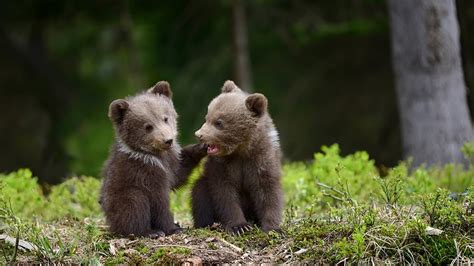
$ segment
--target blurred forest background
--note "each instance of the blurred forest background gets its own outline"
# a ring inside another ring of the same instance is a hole
[[[402,159],[402,142],[391,56],[391,39],[387,2],[382,0],[285,1],[281,0],[256,0],[243,3],[239,12],[230,0],[208,1],[48,1],[5,1],[0,4],[0,148],[0,172],[11,171],[21,167],[28,167],[45,182],[56,183],[68,175],[81,174],[98,176],[113,139],[113,130],[106,113],[110,102],[150,87],[159,80],[169,80],[173,89],[175,106],[179,114],[180,138],[183,144],[195,142],[193,133],[202,124],[209,101],[218,94],[222,83],[228,79],[243,80],[240,85],[265,94],[269,99],[271,113],[280,132],[286,160],[309,160],[321,145],[339,143],[345,154],[367,149],[379,165],[392,166]],[[468,33],[474,26],[474,1],[457,0],[457,13],[461,34],[462,59],[467,87],[474,87],[474,35]],[[247,70],[243,74],[233,70],[237,61]],[[474,97],[468,89],[468,100],[472,117]],[[241,49],[248,50],[248,58],[239,58]]]

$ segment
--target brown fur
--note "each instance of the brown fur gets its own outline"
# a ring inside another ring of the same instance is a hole
[[[267,111],[267,100],[264,95],[256,93],[250,95],[242,91],[231,81],[226,81],[219,96],[212,100],[208,107],[205,124],[196,132],[196,136],[204,143],[218,146],[219,152],[209,157],[205,165],[204,173],[192,188],[192,209],[195,228],[209,226],[218,221],[230,232],[239,233],[249,229],[249,222],[254,222],[261,227],[263,231],[278,230],[282,219],[283,201],[283,193],[280,182],[281,172],[281,154],[277,131]]]
[[[171,90],[168,83],[161,81],[146,92],[130,97],[113,101],[109,108],[109,116],[113,123],[116,134],[116,139],[104,168],[105,177],[101,191],[101,205],[111,232],[123,235],[147,236],[151,234],[171,234],[180,229],[174,222],[172,213],[169,208],[169,193],[186,182],[190,172],[205,154],[205,148],[201,145],[189,145],[183,149],[176,143],[177,131],[177,115],[171,100]]]

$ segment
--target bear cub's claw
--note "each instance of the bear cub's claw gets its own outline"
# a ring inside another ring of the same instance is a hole
[[[251,224],[247,223],[243,223],[235,226],[230,227],[228,231],[230,231],[231,234],[239,236],[243,234],[248,231],[249,231],[253,228]]]

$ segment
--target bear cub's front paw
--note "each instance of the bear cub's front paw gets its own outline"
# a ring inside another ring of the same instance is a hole
[[[206,156],[207,154],[208,144],[202,143],[198,143],[200,144],[195,144],[194,149],[197,158],[198,157],[200,159]]]
[[[192,160],[198,162],[204,157],[207,155],[207,151],[208,145],[203,143],[199,143],[197,144],[191,144],[184,147],[182,153],[183,155],[189,157],[187,158],[192,158]]]

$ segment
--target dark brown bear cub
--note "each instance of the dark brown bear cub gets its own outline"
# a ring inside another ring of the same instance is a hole
[[[270,116],[267,111],[267,100],[265,96],[259,93],[249,94],[242,91],[231,81],[226,81],[222,89],[222,93],[209,103],[205,124],[194,134],[204,143],[208,145],[207,153],[209,156],[205,166],[203,174],[193,187],[192,194],[192,212],[195,227],[205,227],[217,222],[221,223],[227,231],[239,234],[250,229],[250,222],[254,222],[261,227],[263,231],[278,230],[282,220],[283,200],[283,194],[280,181],[281,173],[281,155],[278,134]]]
[[[171,99],[172,93],[168,83],[161,81],[146,92],[124,99],[119,99],[112,102],[109,108],[109,116],[115,128],[116,140],[111,149],[109,157],[104,168],[104,180],[101,192],[101,205],[112,233],[123,235],[148,236],[152,235],[171,234],[180,229],[174,222],[169,203],[169,195],[171,190],[178,187],[186,182],[190,172],[206,153],[202,145],[191,145],[181,149],[176,141],[177,133],[177,115]]]

